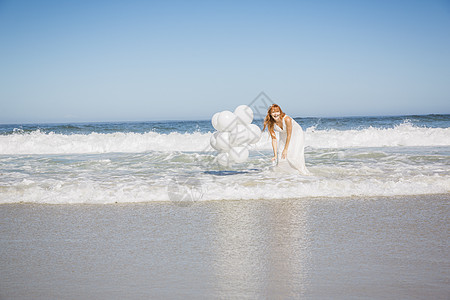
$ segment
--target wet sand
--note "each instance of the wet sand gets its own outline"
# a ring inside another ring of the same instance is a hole
[[[200,201],[184,207],[170,202],[153,202],[137,204],[77,205],[0,204],[0,299],[140,299],[144,298],[201,299],[309,298],[314,299],[446,299],[450,298],[449,207],[450,194],[439,195],[387,198],[308,199],[232,201]]]

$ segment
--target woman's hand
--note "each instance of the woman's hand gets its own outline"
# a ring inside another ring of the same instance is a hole
[[[286,159],[287,153],[287,149],[284,149],[281,156],[282,159]]]

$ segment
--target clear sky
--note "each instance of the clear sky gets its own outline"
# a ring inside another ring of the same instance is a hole
[[[216,112],[250,103],[262,90],[291,116],[348,116],[450,113],[450,0],[388,0],[366,1],[360,0],[300,1],[94,1],[0,0],[0,123],[181,120],[208,119]]]

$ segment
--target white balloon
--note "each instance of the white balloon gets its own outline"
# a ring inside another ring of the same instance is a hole
[[[254,124],[250,124],[249,126],[248,124],[249,134],[249,143],[252,144],[257,143],[260,139],[262,134],[261,130],[258,126]]]
[[[230,164],[229,155],[228,153],[219,153],[217,156],[217,161],[220,165],[224,166],[228,166]]]
[[[224,132],[230,132],[236,126],[237,122],[237,118],[235,114],[230,111],[221,111],[217,119],[217,122],[218,130]]]
[[[231,160],[237,163],[241,163],[246,161],[249,155],[249,150],[245,147],[234,147],[230,149],[229,154]]]
[[[217,132],[214,132],[210,139],[210,144],[212,148],[216,150],[220,150],[217,146],[217,135],[220,133],[216,131]]]
[[[217,124],[217,120],[220,113],[218,112],[214,114],[211,120],[212,125],[217,131],[218,129]]]
[[[234,113],[238,119],[240,124],[251,124],[251,123],[253,120],[253,112],[251,108],[249,106],[245,105],[240,105],[235,109]]]
[[[249,142],[251,133],[247,127],[247,126],[240,124],[238,124],[230,133],[230,142],[232,146],[241,146],[244,144]]]
[[[216,136],[215,135],[216,141],[216,148],[220,151],[226,152],[227,151],[231,148],[231,144],[229,139],[230,137],[230,133],[228,132],[218,132]]]

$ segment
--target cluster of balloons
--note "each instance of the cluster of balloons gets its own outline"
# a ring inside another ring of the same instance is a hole
[[[248,105],[240,105],[232,112],[227,110],[214,114],[211,121],[213,126],[217,131],[211,136],[210,145],[216,150],[220,152],[217,157],[218,163],[223,166],[228,166],[235,162],[236,163],[240,163],[244,162],[248,159],[249,153],[248,147],[251,144],[257,143],[261,137],[261,130],[256,124],[251,124],[253,120],[253,111]]]

